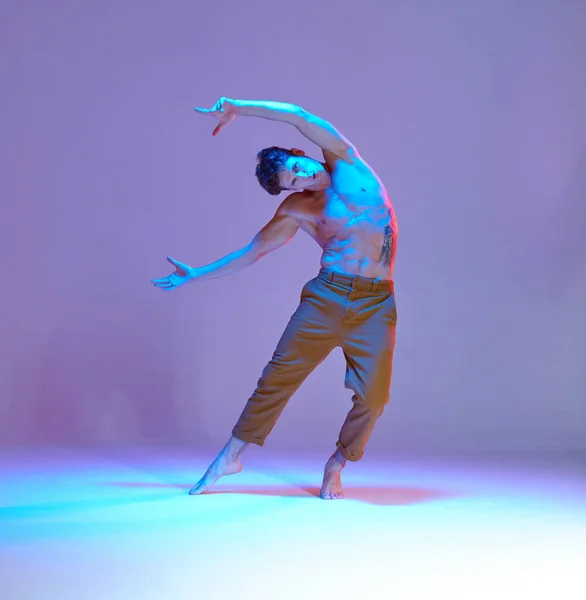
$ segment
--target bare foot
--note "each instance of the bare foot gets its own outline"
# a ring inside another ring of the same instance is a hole
[[[338,449],[329,459],[325,466],[324,473],[324,477],[320,493],[321,498],[326,499],[340,499],[344,497],[341,480],[341,471],[344,467],[346,463],[346,460],[340,453]]]
[[[245,448],[248,444],[232,436],[224,448],[210,466],[204,475],[196,485],[192,487],[188,494],[193,495],[198,495],[207,491],[220,477],[237,473],[242,470],[241,455]]]

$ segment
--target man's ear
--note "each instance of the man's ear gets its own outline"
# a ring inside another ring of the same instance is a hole
[[[291,148],[291,153],[296,156],[305,156],[305,152],[302,150],[294,148]]]

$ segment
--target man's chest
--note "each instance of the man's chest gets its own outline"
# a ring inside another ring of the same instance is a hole
[[[382,230],[387,226],[392,224],[393,218],[391,206],[387,199],[383,197],[370,195],[366,199],[360,196],[344,198],[333,190],[327,190],[324,195],[318,215],[318,225],[320,229],[326,236],[338,233],[342,230],[349,231],[359,229],[374,233]]]

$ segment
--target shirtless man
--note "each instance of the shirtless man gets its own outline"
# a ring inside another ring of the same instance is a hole
[[[274,216],[256,235],[248,245],[206,266],[194,268],[167,257],[177,270],[166,278],[153,280],[153,284],[163,290],[174,289],[186,283],[224,276],[249,266],[266,254],[286,244],[300,228],[308,233],[323,249],[320,273],[303,287],[299,306],[291,318],[271,359],[264,369],[255,391],[248,401],[226,445],[189,494],[202,494],[221,477],[241,471],[242,453],[250,443],[262,446],[289,399],[305,379],[328,355],[334,347],[341,346],[347,361],[345,386],[354,391],[353,404],[341,429],[336,450],[325,465],[321,496],[325,499],[343,498],[341,472],[347,460],[356,461],[362,458],[367,441],[389,398],[397,315],[392,277],[397,244],[397,221],[388,195],[380,179],[358,153],[354,146],[328,122],[294,105],[276,102],[220,99],[212,108],[195,110],[212,116],[219,122],[213,132],[214,137],[237,116],[252,116],[289,123],[323,150],[324,163],[307,157],[299,150],[274,147],[262,150],[258,155],[256,174],[261,186],[273,196],[284,190],[291,192],[279,206]]]

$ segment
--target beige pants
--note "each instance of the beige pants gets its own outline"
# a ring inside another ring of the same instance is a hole
[[[321,269],[318,276],[307,283],[302,290],[300,304],[290,320],[271,359],[264,369],[255,392],[248,401],[232,433],[238,439],[262,446],[289,399],[307,377],[328,355],[334,347],[341,346],[346,360],[346,387],[354,391],[353,404],[341,429],[337,446],[346,460],[355,461],[360,459],[376,422],[389,400],[397,316],[393,281],[379,281],[358,276],[343,275],[330,270]]]

